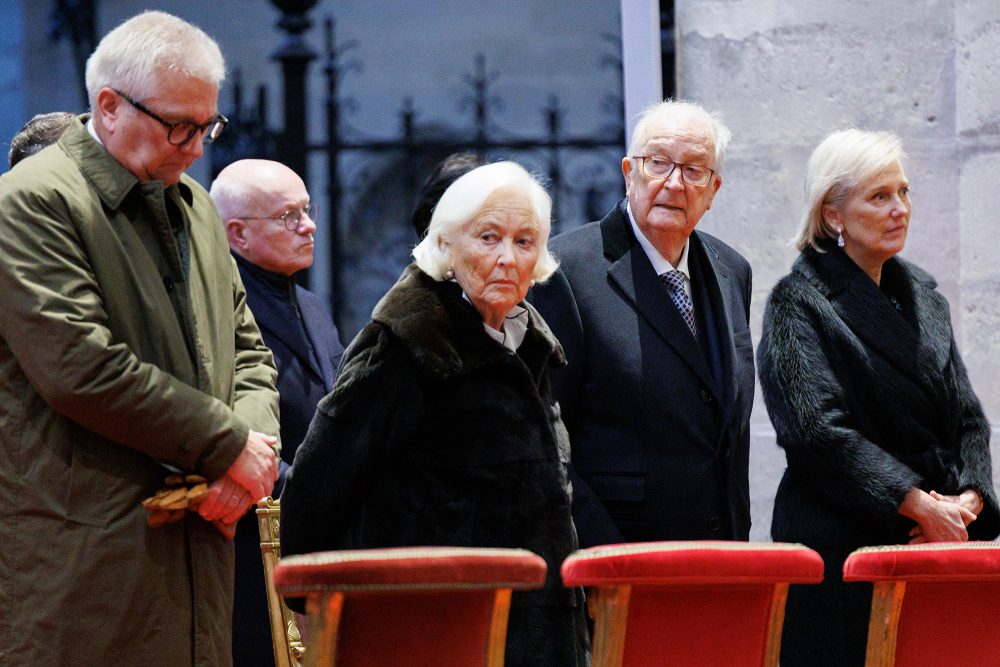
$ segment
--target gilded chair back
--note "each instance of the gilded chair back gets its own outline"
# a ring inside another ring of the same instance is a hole
[[[281,555],[279,538],[280,518],[280,501],[267,497],[257,502],[257,514],[269,613],[275,662],[276,667],[303,667],[305,650],[295,619],[294,613],[285,605],[274,584],[274,569]]]

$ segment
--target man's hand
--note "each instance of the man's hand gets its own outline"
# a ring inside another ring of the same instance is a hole
[[[229,476],[225,475],[211,483],[207,494],[198,506],[198,512],[207,521],[234,525],[254,502],[249,492]]]
[[[277,442],[277,438],[254,431],[250,431],[244,449],[226,472],[226,476],[231,478],[250,493],[252,503],[269,495],[279,474],[278,457],[273,447]]]

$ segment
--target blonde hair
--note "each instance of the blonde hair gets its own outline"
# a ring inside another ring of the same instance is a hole
[[[541,249],[532,277],[539,282],[547,280],[558,267],[558,263],[548,250],[547,243],[551,228],[551,198],[537,179],[516,162],[504,161],[481,166],[466,173],[449,186],[434,209],[427,231],[423,239],[414,249],[412,254],[418,267],[435,280],[441,281],[451,265],[451,257],[441,241],[471,221],[491,194],[498,189],[508,187],[523,193],[530,201],[539,225],[539,242]]]
[[[818,248],[818,242],[824,238],[835,237],[839,233],[829,225],[823,216],[823,205],[839,206],[854,187],[906,158],[901,139],[893,133],[885,131],[871,131],[852,128],[831,133],[814,149],[808,161],[805,180],[805,209],[798,232],[792,242],[801,251],[808,247]]]

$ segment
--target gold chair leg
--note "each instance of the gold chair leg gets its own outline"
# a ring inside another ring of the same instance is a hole
[[[906,585],[906,581],[875,582],[873,594],[866,655],[866,667],[894,667],[898,626]]]
[[[590,590],[590,594],[595,597],[592,607],[595,623],[594,627],[593,658],[594,667],[621,667],[623,661],[624,647],[630,599],[632,587],[628,585],[609,587],[602,587]]]
[[[310,637],[316,639],[306,652],[306,664],[310,667],[334,667],[336,662],[337,643],[344,595],[338,592],[332,592],[319,595],[311,595],[307,602],[307,611],[310,621]]]
[[[495,593],[488,638],[486,662],[487,667],[503,667],[504,663],[506,638],[512,589],[498,589]]]
[[[788,583],[776,583],[773,590],[769,614],[764,660],[764,667],[777,667],[780,657],[781,641],[788,589]]]

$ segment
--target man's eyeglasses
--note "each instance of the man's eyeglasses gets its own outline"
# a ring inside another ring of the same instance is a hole
[[[228,124],[228,119],[220,113],[204,125],[187,122],[172,122],[164,119],[150,110],[146,106],[119,90],[113,89],[115,93],[124,99],[136,109],[157,121],[168,129],[167,141],[171,144],[177,146],[182,146],[188,143],[197,133],[202,132],[202,142],[209,145],[216,140]]]
[[[697,187],[705,187],[710,181],[715,171],[706,167],[698,165],[678,163],[662,156],[631,156],[632,159],[639,161],[641,170],[649,179],[666,179],[671,176],[675,168],[679,167],[682,180],[689,185]]]
[[[287,230],[293,232],[298,230],[304,222],[306,218],[315,221],[318,211],[318,205],[311,204],[306,207],[288,210],[276,217],[258,217],[246,216],[241,219],[248,220],[268,220],[281,221]]]

